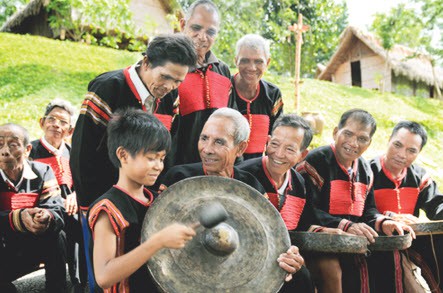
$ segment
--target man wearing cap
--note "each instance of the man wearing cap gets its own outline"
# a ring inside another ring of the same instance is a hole
[[[112,113],[121,108],[130,107],[141,109],[155,115],[170,130],[174,114],[174,105],[176,93],[172,92],[176,89],[184,79],[190,67],[196,63],[197,57],[191,40],[182,34],[157,36],[149,43],[144,58],[134,65],[124,69],[103,73],[90,82],[88,86],[88,92],[83,103],[73,136],[70,162],[76,191],[80,208],[84,210],[96,199],[110,188],[117,181],[118,171],[111,163],[108,157],[106,141],[106,127]]]

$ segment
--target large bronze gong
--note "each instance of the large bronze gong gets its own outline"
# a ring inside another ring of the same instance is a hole
[[[196,229],[197,234],[182,250],[164,249],[152,257],[147,264],[149,270],[160,289],[167,292],[277,292],[283,284],[286,273],[278,265],[277,259],[280,254],[287,251],[290,245],[290,239],[285,225],[278,212],[266,198],[253,188],[237,180],[212,176],[202,176],[183,180],[171,186],[156,199],[145,217],[142,229],[142,241],[144,241],[157,231],[174,222],[190,224],[197,222],[201,211],[207,203],[218,202],[223,205],[228,214],[228,220],[209,230],[201,226]]]

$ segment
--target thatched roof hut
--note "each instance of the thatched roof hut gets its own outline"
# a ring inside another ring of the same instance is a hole
[[[341,34],[339,46],[327,65],[318,75],[318,79],[331,81],[343,84],[352,85],[357,85],[369,88],[379,88],[380,79],[382,79],[387,65],[390,70],[389,75],[384,79],[385,90],[396,92],[397,86],[404,87],[409,82],[414,92],[411,94],[416,95],[416,90],[420,88],[428,87],[428,91],[432,91],[429,87],[434,87],[436,83],[441,88],[443,88],[443,70],[439,68],[435,68],[435,79],[430,56],[419,53],[411,49],[401,45],[394,45],[387,55],[382,45],[380,40],[373,35],[363,31],[355,27],[350,26]],[[355,78],[360,80],[355,82]]]
[[[47,6],[50,0],[31,0],[24,8],[18,11],[9,18],[3,25],[0,29],[1,32],[26,33],[43,36],[50,37],[53,35],[48,23],[48,15],[44,7]]]
[[[176,13],[179,18],[182,14],[181,10],[175,7],[180,7],[175,0],[130,0],[129,8],[133,14],[133,18],[136,28],[141,30],[143,34],[151,35],[161,33],[173,32],[167,15]],[[52,0],[31,0],[24,8],[17,12],[6,21],[0,30],[2,32],[7,32],[38,35],[49,37],[54,37],[54,33],[49,26],[48,19],[48,14],[44,8]],[[72,16],[75,17],[75,11]]]

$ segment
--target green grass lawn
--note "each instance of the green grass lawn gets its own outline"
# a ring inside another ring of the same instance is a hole
[[[79,109],[89,81],[102,72],[122,68],[135,62],[142,55],[133,53],[75,43],[57,41],[39,37],[0,33],[0,123],[13,122],[23,125],[30,131],[32,138],[38,138],[41,134],[37,121],[43,113],[45,105],[56,96],[70,101]],[[320,112],[326,121],[322,135],[314,138],[312,146],[328,144],[332,139],[332,131],[342,113],[351,108],[363,108],[373,114],[377,121],[378,125],[372,144],[365,155],[368,159],[384,152],[392,127],[401,119],[412,119],[425,125],[429,135],[428,143],[418,158],[418,163],[426,168],[441,186],[443,182],[443,154],[442,150],[443,136],[443,102],[433,99],[427,99],[380,93],[375,91],[338,85],[331,83],[306,78],[302,83],[301,93],[300,112],[311,111]],[[266,78],[280,87],[283,93],[286,113],[294,111],[294,92],[293,79],[267,73]]]

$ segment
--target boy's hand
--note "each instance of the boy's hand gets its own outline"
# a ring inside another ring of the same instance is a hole
[[[69,216],[73,215],[77,213],[78,207],[76,197],[76,193],[74,192],[68,195],[67,196],[65,202],[65,208],[66,212]]]
[[[157,232],[160,240],[161,246],[165,248],[179,249],[184,247],[187,241],[191,240],[196,234],[195,230],[189,227],[182,224],[175,223],[168,226],[158,232]]]

